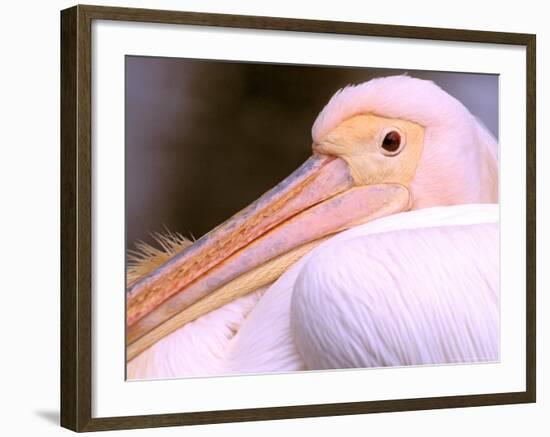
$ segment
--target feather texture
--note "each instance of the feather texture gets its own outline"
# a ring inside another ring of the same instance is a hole
[[[450,357],[452,362],[498,359],[498,312],[497,255],[498,205],[486,204],[423,209],[385,217],[343,232],[327,240],[298,261],[270,286],[234,301],[180,328],[128,363],[128,379],[146,379],[309,370],[322,368],[398,364],[433,362],[445,363],[442,357]],[[420,264],[425,264],[419,288],[428,290],[415,301],[416,308],[424,312],[425,318],[412,325],[416,332],[435,345],[441,343],[443,333],[451,338],[448,348],[436,353],[422,355],[418,350],[420,342],[400,343],[397,338],[388,337],[386,347],[377,355],[367,348],[358,347],[367,329],[379,330],[370,341],[379,341],[383,346],[386,332],[396,333],[405,328],[400,319],[410,317],[410,309],[403,303],[375,319],[365,311],[365,318],[359,317],[355,307],[363,298],[371,301],[383,300],[385,291],[402,297],[412,289],[384,288],[393,267],[404,274],[413,275]],[[357,293],[336,300],[331,294],[341,279],[353,284]],[[336,338],[344,333],[349,335],[351,344],[341,338],[339,342],[343,350],[326,348],[317,336]],[[459,339],[458,334],[465,328],[472,332],[480,326],[480,338]],[[406,261],[402,271],[396,262],[389,262],[385,268],[372,269],[372,262],[393,261]],[[456,292],[440,285],[457,279],[461,282]],[[303,286],[310,280],[317,285],[325,269],[327,286]],[[348,331],[337,324],[349,315],[352,322]],[[348,265],[343,271],[332,268],[337,264]],[[391,246],[384,255],[379,250],[386,244]],[[436,264],[415,261],[437,259]],[[466,230],[474,230],[472,238],[466,236]],[[438,325],[445,317],[448,327]],[[407,255],[398,256],[401,247]],[[312,312],[309,316],[303,312],[309,308]],[[321,297],[329,299],[323,305]],[[441,243],[433,240],[442,236]],[[428,285],[433,278],[436,285]],[[469,320],[466,313],[472,309]],[[432,233],[425,228],[435,228]]]
[[[184,237],[179,233],[167,230],[163,233],[157,232],[151,235],[160,247],[156,247],[142,241],[136,242],[136,249],[127,251],[127,267],[126,276],[127,286],[154,270],[169,260],[176,254],[192,244],[192,241]]]
[[[291,307],[291,322],[297,347],[307,367],[312,369],[351,368],[494,361],[498,359],[498,334],[499,330],[498,303],[498,223],[403,230],[371,235],[332,245],[326,250],[317,252],[302,269],[295,284]]]

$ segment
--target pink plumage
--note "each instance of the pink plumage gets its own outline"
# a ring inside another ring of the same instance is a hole
[[[362,113],[414,122],[424,129],[422,154],[409,187],[412,211],[390,215],[339,233],[321,244],[293,265],[276,281],[203,316],[168,335],[128,363],[128,378],[141,379],[310,370],[333,368],[393,366],[495,361],[499,359],[498,182],[497,144],[494,138],[461,103],[430,82],[403,76],[393,76],[345,88],[336,93],[319,115],[312,128],[313,142],[317,143],[346,120]]]

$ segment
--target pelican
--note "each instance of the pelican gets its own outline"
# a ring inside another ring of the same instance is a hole
[[[296,171],[249,206],[191,244],[180,236],[160,237],[164,252],[142,245],[144,252],[129,271],[127,295],[127,379],[144,379],[273,372],[494,361],[498,359],[498,279],[498,164],[496,139],[461,103],[432,82],[405,76],[390,76],[343,88],[334,95],[320,113],[312,126],[312,156]]]

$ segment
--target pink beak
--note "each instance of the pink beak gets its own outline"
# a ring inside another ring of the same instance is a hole
[[[409,192],[404,186],[393,184],[355,186],[347,164],[342,159],[324,155],[315,154],[287,178],[250,205],[205,235],[157,269],[129,286],[127,293],[127,343],[132,343],[158,326],[225,284],[274,258],[295,248],[379,217],[409,209]]]

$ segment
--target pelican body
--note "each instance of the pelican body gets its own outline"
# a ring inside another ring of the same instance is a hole
[[[496,140],[464,106],[433,83],[405,76],[392,76],[345,88],[336,93],[317,117],[312,129],[312,157],[291,175],[244,210],[127,286],[127,342],[128,378],[135,379],[264,372],[492,361],[498,359],[498,169]]]

